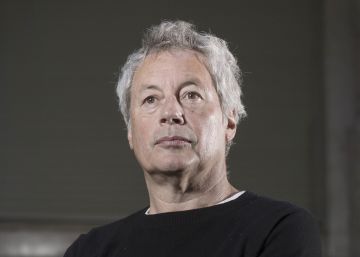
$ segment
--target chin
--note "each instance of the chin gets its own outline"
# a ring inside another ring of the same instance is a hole
[[[147,156],[147,158],[140,158],[142,159],[137,158],[142,167],[150,174],[162,173],[166,174],[167,173],[171,174],[172,173],[174,174],[178,172],[181,172],[193,166],[195,166],[198,161],[198,158],[194,151],[187,149],[169,149],[157,148],[152,154]]]
[[[158,163],[157,168],[159,171],[168,172],[180,172],[186,169],[189,165],[179,161],[175,161],[167,160],[167,161],[160,163]]]
[[[171,172],[180,172],[187,169],[194,164],[194,160],[193,157],[189,156],[181,156],[170,154],[163,156],[158,156],[161,157],[157,160],[156,164],[156,167],[158,171]]]

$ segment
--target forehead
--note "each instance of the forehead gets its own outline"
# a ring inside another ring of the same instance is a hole
[[[166,83],[171,81],[176,82],[179,80],[194,79],[202,81],[207,84],[212,81],[209,73],[205,64],[205,57],[200,53],[190,50],[167,50],[165,51],[157,52],[149,54],[139,66],[136,70],[133,79],[133,86],[140,86],[144,84],[153,84]]]

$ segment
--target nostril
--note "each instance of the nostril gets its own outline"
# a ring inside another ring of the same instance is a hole
[[[180,123],[180,119],[176,118],[173,118],[171,119],[172,123],[179,124]]]
[[[185,123],[185,120],[183,114],[180,112],[172,112],[166,111],[160,119],[160,123],[163,124],[175,124],[180,125]]]
[[[160,119],[160,123],[163,124],[171,124],[169,125],[174,124],[182,124],[184,123],[184,119],[181,117],[177,117],[173,116],[175,117],[162,118]]]

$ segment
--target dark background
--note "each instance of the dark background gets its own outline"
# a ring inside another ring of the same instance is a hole
[[[147,194],[141,170],[128,146],[125,126],[117,105],[115,86],[121,66],[131,52],[140,47],[141,37],[146,28],[165,19],[180,19],[192,22],[201,30],[209,31],[229,42],[230,49],[237,57],[244,74],[244,101],[249,116],[239,124],[235,143],[228,158],[231,182],[238,188],[293,202],[310,210],[319,222],[324,239],[327,235],[328,186],[327,163],[327,111],[328,79],[332,77],[326,65],[328,34],[327,8],[332,3],[311,0],[293,1],[280,0],[266,1],[243,0],[230,2],[188,1],[106,1],[101,3],[97,1],[1,1],[0,6],[0,30],[1,34],[0,63],[1,106],[0,113],[0,233],[15,249],[20,241],[13,231],[20,231],[39,236],[42,232],[63,233],[65,242],[52,256],[57,256],[78,233],[85,232],[93,225],[100,225],[125,216],[147,205]],[[12,252],[0,243],[0,256],[20,256],[16,249]]]

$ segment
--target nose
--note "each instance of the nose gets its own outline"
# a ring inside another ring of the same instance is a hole
[[[162,114],[161,113],[160,123],[162,124],[175,125],[173,124],[182,125],[186,122],[185,121],[182,107],[177,100],[178,99],[168,99],[166,103],[163,107]]]

